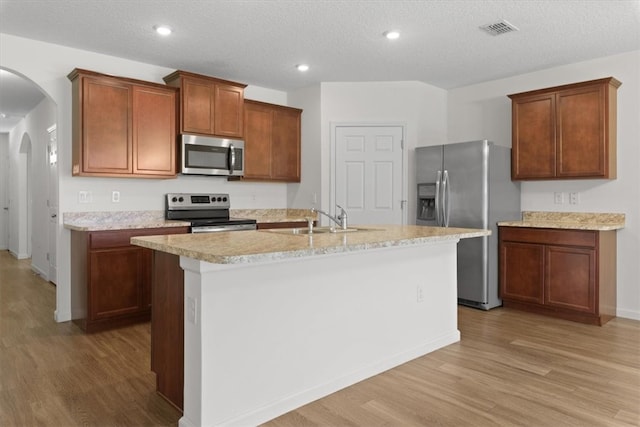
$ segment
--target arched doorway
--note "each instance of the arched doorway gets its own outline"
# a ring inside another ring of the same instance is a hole
[[[56,282],[56,266],[57,238],[60,226],[57,213],[58,199],[58,183],[56,135],[57,117],[57,107],[50,96],[32,81],[12,70],[0,69],[2,105],[3,113],[7,112],[9,116],[13,115],[14,120],[8,128],[3,125],[0,132],[8,132],[8,171],[0,171],[0,174],[6,174],[8,200],[8,218],[4,220],[8,225],[8,240],[10,252],[18,258],[31,258],[31,267],[33,271],[51,281]]]

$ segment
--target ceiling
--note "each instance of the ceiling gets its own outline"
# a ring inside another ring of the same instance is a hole
[[[624,52],[640,49],[640,0],[365,0],[50,0],[0,0],[0,32],[129,59],[165,67],[195,72],[257,86],[288,91],[322,82],[383,81],[420,81],[445,89],[449,89]],[[23,97],[12,81],[2,76],[0,83],[0,112],[22,115],[36,104],[32,96]],[[478,27],[506,20],[519,30],[496,36],[485,33]],[[155,24],[168,24],[175,31],[170,37],[161,37],[152,30]],[[401,32],[399,40],[387,40],[382,33],[393,28]],[[294,68],[298,63],[307,63],[311,68],[303,74]]]

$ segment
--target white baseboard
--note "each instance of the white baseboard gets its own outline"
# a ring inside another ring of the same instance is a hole
[[[31,264],[31,269],[34,273],[38,275],[45,280],[48,281],[47,273],[42,270],[33,264]]]
[[[10,249],[9,250],[10,254],[15,258],[19,260],[27,259],[31,257],[27,254],[20,254],[16,253]]]
[[[640,320],[640,311],[627,310],[623,309],[617,308],[617,317],[620,317],[635,320]]]
[[[71,312],[67,311],[63,311],[55,310],[54,313],[54,320],[58,323],[64,322],[73,320],[72,319]]]

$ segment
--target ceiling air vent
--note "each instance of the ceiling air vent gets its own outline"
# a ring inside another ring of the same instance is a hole
[[[494,36],[500,35],[511,32],[518,31],[518,28],[513,25],[505,20],[501,20],[503,21],[482,26],[479,28]]]

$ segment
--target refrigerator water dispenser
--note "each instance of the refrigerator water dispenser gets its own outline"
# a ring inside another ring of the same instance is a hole
[[[418,195],[417,208],[417,219],[423,221],[435,221],[436,217],[435,216],[435,204],[436,184],[418,184],[417,195]]]

